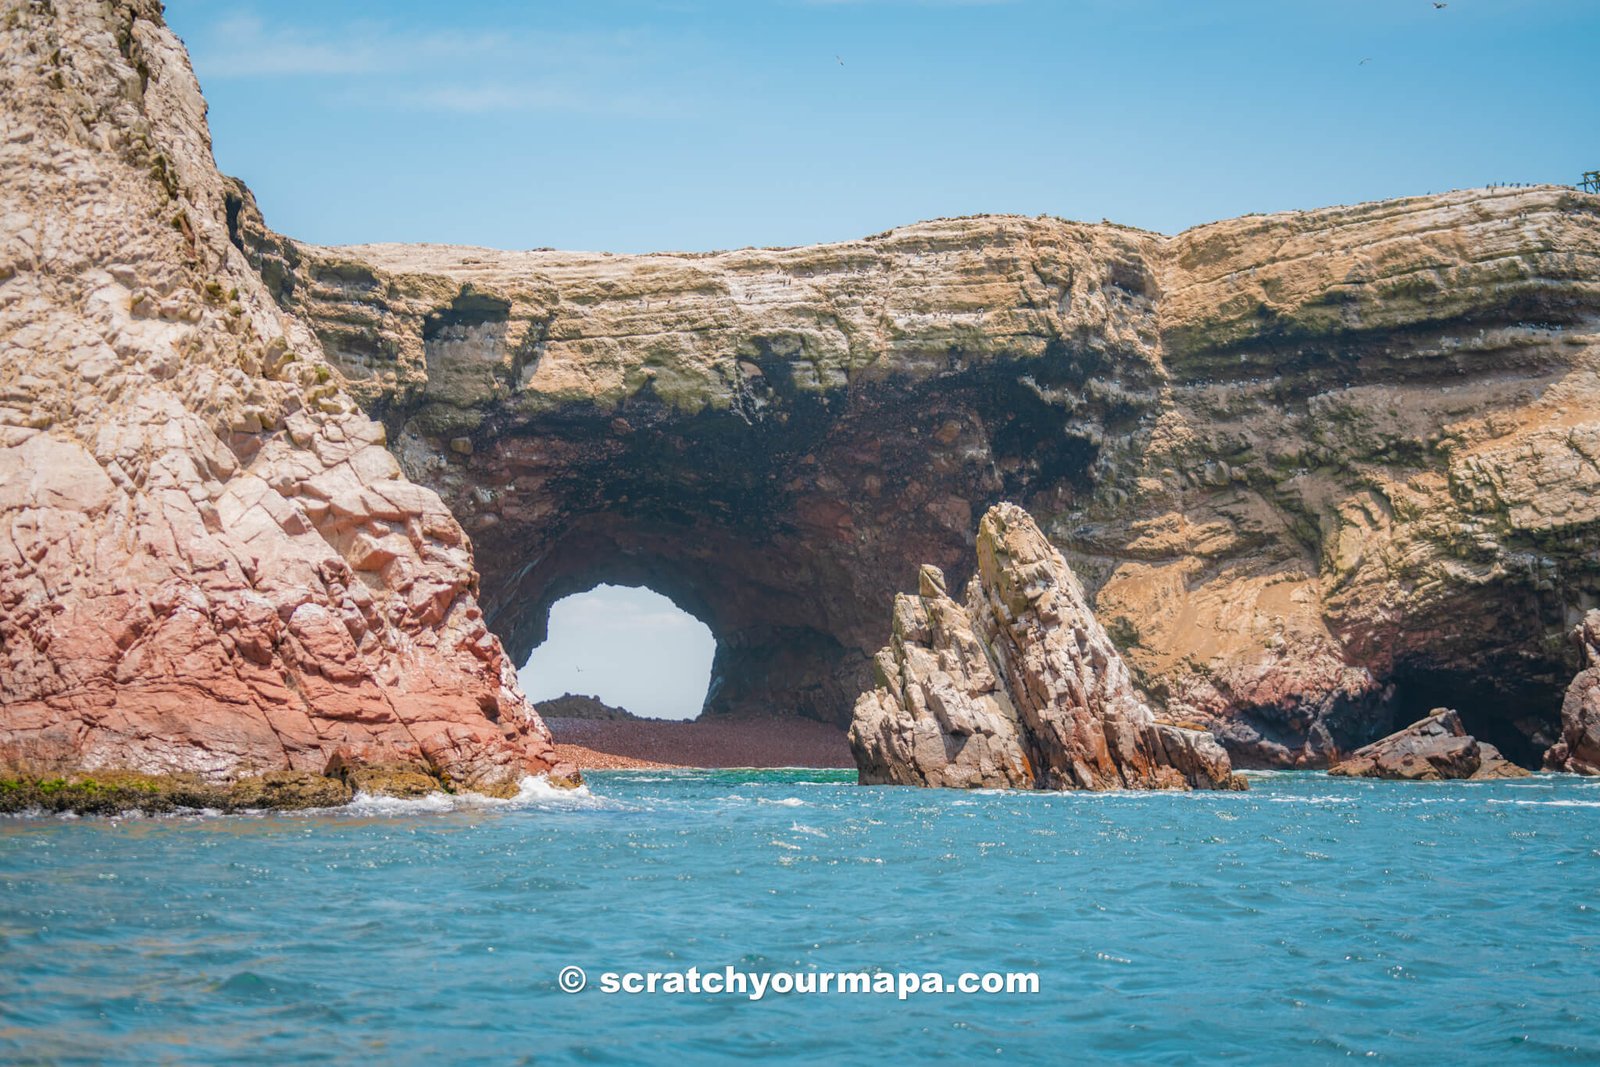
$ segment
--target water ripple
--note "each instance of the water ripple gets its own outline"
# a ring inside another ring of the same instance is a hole
[[[744,1059],[853,1061],[892,1048],[896,1059],[1271,1063],[1343,1060],[1563,1063],[1600,1057],[1600,823],[1594,782],[1546,775],[1510,783],[1399,784],[1339,780],[1305,773],[1256,773],[1247,794],[1054,795],[857,788],[828,771],[621,772],[594,773],[590,790],[572,795],[532,785],[511,802],[366,800],[341,811],[224,817],[0,819],[0,1060],[277,1064],[285,1061],[675,1063]],[[591,971],[700,968],[1038,971],[1041,996],[911,998],[774,996],[757,1004],[720,997],[562,995],[553,978],[569,962]]]

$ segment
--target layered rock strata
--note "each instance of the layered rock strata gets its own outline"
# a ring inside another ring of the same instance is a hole
[[[1467,733],[1458,714],[1453,709],[1437,708],[1424,718],[1399,731],[1357,750],[1329,770],[1329,775],[1420,781],[1513,778],[1529,776],[1529,771],[1504,759],[1493,745],[1479,742]]]
[[[208,784],[278,772],[340,780],[310,791],[320,799],[347,794],[352,767],[396,764],[440,787],[508,793],[531,772],[569,778],[476,601],[477,578],[467,537],[435,492],[409,481],[388,449],[384,427],[362,414],[310,330],[279,308],[229,235],[227,191],[212,159],[200,93],[181,46],[153,2],[7,1],[0,12],[0,544],[0,777],[43,783],[57,770],[116,768]]]
[[[1222,747],[1207,733],[1160,722],[1136,692],[1130,673],[1105,630],[1097,623],[1074,573],[1026,512],[1015,505],[1000,504],[985,513],[977,533],[978,568],[961,605],[949,597],[941,571],[924,565],[917,596],[896,596],[891,644],[875,657],[879,686],[857,700],[849,736],[863,784],[1064,789],[1244,788]]]
[[[1571,682],[1561,708],[1560,738],[1544,756],[1547,769],[1591,775],[1600,774],[1600,610],[1591,610],[1574,630],[1572,637],[1581,657],[1581,669]]]
[[[357,397],[384,422],[406,473],[438,490],[475,539],[489,621],[518,658],[542,639],[550,603],[602,580],[652,585],[704,620],[719,638],[711,714],[775,709],[843,723],[869,676],[884,605],[911,575],[906,560],[934,563],[959,587],[971,572],[973,519],[1000,498],[1022,503],[1071,562],[1146,692],[1173,718],[1207,722],[1243,765],[1318,766],[1445,702],[1513,757],[1531,763],[1556,737],[1560,693],[1573,672],[1565,634],[1600,593],[1600,198],[1561,188],[1473,191],[1217,222],[1174,237],[1044,217],[937,219],[855,241],[806,248],[632,255],[388,245],[318,249],[270,233],[242,187],[235,190],[234,232],[282,305],[309,322]]]

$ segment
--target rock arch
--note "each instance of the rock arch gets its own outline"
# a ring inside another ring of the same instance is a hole
[[[240,188],[235,235],[287,310],[309,323],[368,410],[383,420],[406,474],[438,491],[473,536],[488,619],[514,655],[526,652],[556,591],[613,574],[646,579],[709,623],[720,641],[709,711],[781,710],[843,723],[885,629],[888,603],[926,561],[965,581],[976,516],[1002,498],[1027,506],[1093,593],[1098,611],[1151,696],[1171,716],[1210,724],[1243,765],[1318,765],[1387,731],[1422,679],[1471,676],[1481,683],[1461,713],[1523,754],[1549,743],[1571,657],[1562,636],[1600,594],[1593,558],[1600,536],[1600,430],[1593,322],[1600,320],[1600,201],[1561,189],[1463,193],[1213,224],[1172,238],[1116,226],[1011,217],[935,220],[854,242],[810,248],[633,256],[382,245],[318,250],[270,233]]]

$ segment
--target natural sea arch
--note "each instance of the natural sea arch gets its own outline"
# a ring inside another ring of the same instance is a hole
[[[718,641],[706,714],[781,713],[845,724],[887,634],[893,594],[914,587],[918,563],[939,565],[956,591],[971,573],[976,518],[1001,498],[1023,505],[1064,553],[1155,702],[1211,719],[1242,765],[1310,764],[1375,738],[1432,702],[1454,702],[1471,729],[1525,759],[1546,745],[1574,659],[1564,635],[1597,593],[1591,498],[1572,493],[1547,532],[1489,490],[1510,484],[1535,497],[1576,445],[1521,417],[1543,391],[1586,396],[1588,368],[1563,324],[1587,322],[1594,301],[1577,258],[1549,251],[1587,242],[1581,215],[1563,192],[1530,204],[1557,240],[1507,245],[1532,274],[1456,259],[1462,231],[1499,239],[1494,205],[1459,196],[1219,224],[1170,239],[1121,227],[1013,217],[937,220],[834,246],[632,256],[397,245],[315,250],[269,233],[240,188],[229,226],[280,302],[309,323],[350,390],[387,429],[389,446],[410,478],[435,489],[472,536],[486,619],[517,663],[542,639],[554,601],[602,582],[651,586],[705,622]],[[1423,223],[1413,254],[1394,257],[1395,277],[1360,278],[1275,251],[1322,231],[1381,243],[1398,216]],[[1445,441],[1466,419],[1496,444],[1463,467]],[[1416,292],[1418,262],[1456,264]]]
[[[608,410],[578,404],[536,412],[510,412],[469,436],[470,450],[439,447],[438,411],[422,410],[391,422],[392,445],[414,478],[438,488],[474,538],[483,610],[516,663],[546,640],[553,604],[601,584],[649,587],[707,625],[717,641],[705,711],[706,715],[796,715],[844,726],[857,695],[871,684],[870,657],[886,640],[893,595],[914,585],[917,565],[934,562],[959,583],[971,572],[974,523],[988,505],[1006,497],[1055,511],[1086,490],[1096,450],[1081,427],[1014,381],[978,372],[938,382],[887,386],[848,405],[784,386],[782,364],[773,363],[768,389],[784,417],[751,418],[737,409],[685,413],[648,395]]]

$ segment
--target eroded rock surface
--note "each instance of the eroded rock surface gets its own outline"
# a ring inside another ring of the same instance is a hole
[[[950,599],[940,570],[924,565],[917,596],[896,596],[892,640],[876,657],[879,686],[858,698],[849,737],[864,784],[1065,789],[1243,788],[1222,748],[1209,734],[1158,721],[1135,690],[1131,674],[1103,628],[1098,624],[1070,567],[1022,508],[1000,503],[983,517],[977,533],[978,571],[969,584],[964,605]]]
[[[1320,766],[1442,702],[1456,706],[1475,732],[1530,763],[1556,738],[1560,693],[1573,674],[1565,633],[1600,593],[1600,343],[1600,197],[1546,187],[1473,191],[1217,222],[1174,237],[1043,217],[941,219],[822,247],[634,255],[383,245],[338,249],[304,246],[266,231],[243,188],[236,190],[235,232],[280,301],[310,323],[362,402],[384,421],[407,474],[437,489],[475,538],[487,616],[518,658],[542,639],[550,603],[602,580],[652,585],[707,622],[719,640],[709,713],[783,710],[842,723],[868,678],[884,605],[913,575],[909,560],[940,566],[959,589],[971,573],[974,518],[1001,498],[1024,505],[1071,562],[1146,692],[1174,719],[1207,722],[1243,766]]]
[[[473,556],[465,534],[435,493],[408,480],[387,448],[385,431],[354,404],[310,331],[274,304],[258,275],[229,239],[227,192],[212,160],[202,99],[180,43],[162,22],[158,3],[8,2],[0,6],[0,530],[0,770],[119,769],[222,781],[255,775],[269,801],[288,772],[316,779],[333,763],[403,765],[439,784],[507,793],[525,773],[571,771],[556,763],[547,733],[516,687],[514,671],[476,604]]]
[[[1581,669],[1571,682],[1561,706],[1561,737],[1546,754],[1545,765],[1548,769],[1600,776],[1600,610],[1590,610],[1571,635],[1581,657]]]
[[[1442,702],[1514,758],[1531,763],[1561,732],[1556,713],[1574,667],[1565,635],[1600,596],[1600,198],[1558,187],[1473,191],[1217,222],[1173,237],[1044,217],[941,219],[822,247],[625,256],[384,245],[335,250],[302,245],[269,231],[243,186],[216,177],[193,76],[153,4],[6,4],[4,176],[0,180],[1,635],[5,757],[176,764],[220,775],[248,760],[310,768],[332,748],[434,762],[462,780],[496,780],[550,758],[494,634],[519,663],[542,638],[552,602],[602,581],[652,585],[709,624],[719,641],[708,713],[776,711],[845,724],[881,637],[881,608],[925,560],[962,586],[971,572],[974,517],[1002,498],[1024,505],[1070,562],[1144,690],[1169,719],[1206,723],[1242,765],[1318,766]]]
[[[1526,777],[1529,771],[1504,759],[1493,745],[1481,743],[1467,733],[1457,712],[1451,709],[1438,708],[1422,719],[1397,732],[1359,749],[1328,770],[1330,775],[1400,780],[1433,781],[1452,779],[1485,779]]]

